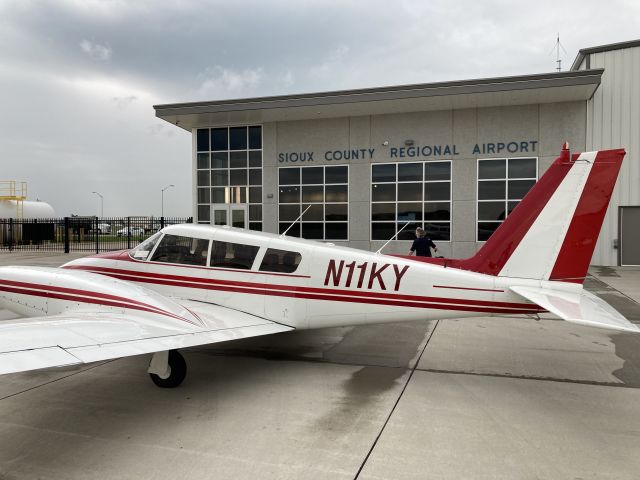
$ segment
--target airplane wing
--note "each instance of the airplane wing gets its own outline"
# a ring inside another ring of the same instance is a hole
[[[162,313],[126,310],[120,312],[100,311],[99,307],[93,311],[83,310],[45,317],[36,317],[0,322],[0,374],[11,373],[49,367],[74,365],[121,357],[175,349],[288,331],[294,328],[272,322],[262,318],[220,306],[198,302],[180,300],[180,304],[200,320],[195,324],[187,324],[177,318],[168,318]]]
[[[523,286],[514,286],[509,289],[568,322],[595,327],[629,332],[640,333],[640,328],[628,320],[616,310],[603,300],[588,291],[572,292],[553,290],[548,288]]]

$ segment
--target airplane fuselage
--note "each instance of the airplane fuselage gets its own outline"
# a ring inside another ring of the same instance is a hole
[[[259,248],[250,268],[211,267],[213,252],[209,245],[206,266],[181,265],[159,261],[135,259],[128,250],[83,258],[69,263],[64,268],[88,271],[136,283],[165,295],[221,305],[300,329],[409,320],[421,320],[492,315],[539,313],[544,310],[509,291],[509,286],[514,284],[513,280],[450,268],[409,259],[341,247],[230,229],[192,226],[189,230],[195,239],[240,242]],[[288,250],[300,255],[300,260],[294,272],[261,271],[268,249]],[[523,279],[518,285],[540,285],[540,281]]]

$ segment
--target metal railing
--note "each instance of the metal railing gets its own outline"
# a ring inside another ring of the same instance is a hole
[[[0,218],[0,251],[31,251],[74,252],[93,252],[97,253],[132,248],[155,232],[168,225],[193,222],[192,217],[107,217],[103,218],[93,217],[65,217],[46,219]]]

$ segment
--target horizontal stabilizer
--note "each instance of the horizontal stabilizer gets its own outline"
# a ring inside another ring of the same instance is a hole
[[[571,292],[538,287],[513,286],[509,289],[554,314],[566,321],[583,325],[621,331],[640,333],[640,328],[632,323],[602,299],[585,290],[577,292]]]

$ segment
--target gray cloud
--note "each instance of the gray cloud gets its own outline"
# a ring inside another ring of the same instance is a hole
[[[52,203],[59,213],[95,213],[97,204],[90,191],[103,192],[107,214],[158,214],[161,187],[169,182],[177,185],[168,195],[166,211],[173,215],[191,213],[191,135],[154,118],[152,104],[436,81],[550,71],[555,68],[555,56],[550,53],[558,31],[566,48],[563,65],[568,68],[579,48],[635,38],[640,18],[640,3],[631,0],[554,2],[545,0],[532,4],[497,1],[347,1],[333,0],[224,2],[217,0],[124,1],[70,0],[30,2],[6,0],[0,4],[0,98],[3,113],[0,117],[1,178],[29,181],[31,193]]]

